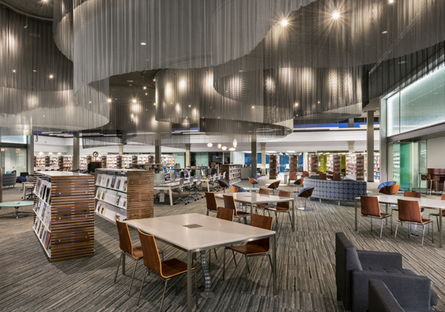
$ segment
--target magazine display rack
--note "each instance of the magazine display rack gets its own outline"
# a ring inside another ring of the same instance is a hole
[[[154,204],[153,198],[154,194],[154,178],[153,171],[141,170],[109,169],[96,169],[95,189],[95,210],[96,214],[114,223],[116,219],[122,221],[136,219],[149,218],[153,218]]]
[[[55,172],[42,172],[38,174],[34,187],[34,220],[33,229],[50,262],[62,261],[94,256],[94,176],[83,174],[67,172]]]

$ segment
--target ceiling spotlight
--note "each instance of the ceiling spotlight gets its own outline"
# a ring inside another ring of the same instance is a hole
[[[286,27],[288,24],[288,20],[287,19],[283,19],[281,22],[281,26]]]
[[[36,73],[38,71],[35,69],[33,69],[33,72]]]
[[[394,0],[389,0],[390,5],[392,3],[394,3]]]
[[[137,102],[136,99],[133,99],[132,102],[135,103]]]
[[[91,104],[92,103],[90,99],[89,104]]]
[[[188,105],[189,109],[191,106],[192,105]]]
[[[157,79],[153,79],[154,83],[156,80]]]
[[[252,109],[254,109],[254,106],[252,106]]]
[[[11,71],[14,73],[16,73],[16,70],[14,69]]]
[[[340,13],[337,11],[335,11],[332,16],[334,19],[338,19],[340,17]]]
[[[156,106],[156,103],[153,103],[154,106]]]
[[[53,75],[51,73],[49,76],[49,79],[53,79]]]
[[[143,90],[146,90],[147,87],[145,86],[144,85]]]
[[[209,146],[209,148],[213,146],[213,144],[212,143],[208,143],[207,146],[208,148]]]
[[[385,30],[386,31],[382,31],[382,34],[387,34],[389,32]]]
[[[233,151],[237,150],[233,147],[229,148],[229,151]]]
[[[295,106],[298,107],[299,103],[297,102],[296,101]]]
[[[226,146],[222,146],[221,148],[223,151],[227,150],[227,147]]]
[[[318,101],[318,104],[320,104],[320,101]]]
[[[112,101],[110,97],[108,100],[108,103],[111,103]]]
[[[139,43],[143,46],[145,46],[147,44],[144,42]]]
[[[221,148],[222,146],[222,144],[218,144],[218,146],[216,147]]]

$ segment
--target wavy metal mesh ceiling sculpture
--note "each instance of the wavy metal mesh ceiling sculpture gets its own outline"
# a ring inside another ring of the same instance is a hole
[[[72,87],[73,79],[73,65],[56,47],[53,40],[51,24],[47,22],[39,21],[17,14],[6,8],[0,7],[0,121],[3,126],[28,130],[33,128],[46,129],[57,128],[69,130],[80,130],[99,126],[108,123],[108,105],[78,105],[74,103]],[[103,90],[109,86],[101,86]]]

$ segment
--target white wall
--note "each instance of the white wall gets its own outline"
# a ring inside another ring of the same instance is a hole
[[[245,157],[243,152],[231,152],[231,161],[233,164],[237,164],[244,165],[245,163]]]
[[[428,139],[427,142],[427,167],[430,168],[445,168],[445,163],[444,159],[445,153],[445,137],[441,137],[441,138],[432,139]]]

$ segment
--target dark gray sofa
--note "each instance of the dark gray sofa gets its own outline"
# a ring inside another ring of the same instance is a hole
[[[412,307],[416,305],[418,298],[417,296],[410,296],[406,295],[402,298],[396,299],[388,288],[383,281],[379,280],[374,280],[370,279],[368,286],[368,312],[413,312],[415,311],[420,312],[431,311],[429,310],[424,310],[412,309]]]
[[[336,273],[337,299],[342,302],[345,310],[351,310],[354,312],[366,312],[368,308],[368,281],[371,279],[378,279],[383,281],[392,292],[396,298],[404,298],[404,296],[417,296],[416,304],[412,308],[416,309],[431,310],[433,306],[437,304],[437,295],[431,288],[431,283],[430,279],[424,276],[419,276],[412,271],[402,267],[402,254],[386,252],[366,251],[357,251],[351,242],[349,241],[344,233],[336,233]]]

